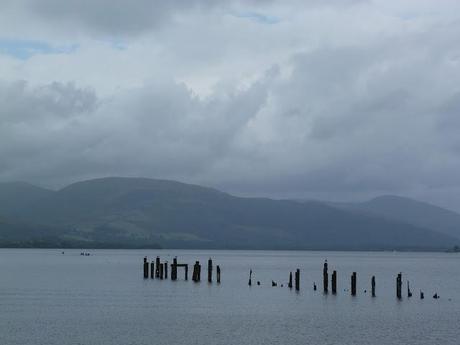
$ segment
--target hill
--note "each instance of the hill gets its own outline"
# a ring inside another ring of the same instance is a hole
[[[460,239],[460,214],[431,204],[418,201],[409,198],[397,196],[388,195],[378,197],[368,201],[360,203],[349,203],[335,204],[335,206],[339,206],[344,209],[361,211],[367,214],[378,216],[397,221],[402,222],[429,229]]]
[[[138,247],[158,246],[180,248],[278,249],[382,250],[387,249],[449,249],[456,240],[450,236],[421,227],[372,214],[337,207],[317,202],[302,202],[256,198],[240,198],[209,188],[172,181],[135,178],[104,178],[75,183],[56,192],[45,193],[26,207],[19,207],[7,213],[22,223],[16,228],[18,236],[22,233],[30,234],[31,229],[48,229],[48,233],[68,245]],[[4,231],[0,229],[0,237]]]

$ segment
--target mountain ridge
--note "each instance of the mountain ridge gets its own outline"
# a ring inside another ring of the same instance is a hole
[[[431,229],[372,214],[365,211],[315,201],[303,202],[262,198],[241,198],[212,188],[169,180],[160,180],[144,178],[110,177],[76,182],[57,191],[45,192],[36,199],[19,193],[25,205],[6,212],[0,203],[0,216],[11,220],[8,224],[17,230],[16,243],[25,238],[20,234],[29,234],[29,242],[37,237],[41,240],[52,239],[53,243],[80,246],[106,246],[186,248],[245,249],[317,249],[350,250],[441,250],[449,248],[457,239],[450,235],[436,232]],[[0,245],[6,246],[5,237],[7,224],[0,227]],[[40,229],[35,237],[30,235],[31,229]],[[21,224],[25,230],[20,230]]]

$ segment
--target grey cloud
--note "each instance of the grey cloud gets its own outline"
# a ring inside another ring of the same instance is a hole
[[[134,1],[118,0],[68,0],[64,1],[58,0],[4,0],[0,6],[0,8],[11,10],[12,15],[16,16],[19,21],[27,22],[31,19],[36,20],[42,25],[72,33],[76,32],[93,35],[121,38],[140,34],[160,28],[165,25],[171,24],[177,16],[193,14],[195,12],[212,12],[217,10],[220,15],[238,12],[244,13],[248,11],[264,18],[263,11],[273,5],[320,7],[345,7],[368,2],[370,0],[332,0],[328,1],[314,0],[293,0],[287,3],[273,0],[174,0],[167,1],[157,0],[138,0]],[[255,12],[251,9],[256,9],[263,12]]]
[[[77,84],[59,82],[37,86],[24,82],[0,82],[0,180],[24,180],[53,186],[91,177],[113,175],[141,176],[176,179],[215,186],[233,192],[281,197],[355,198],[390,193],[418,196],[460,209],[460,197],[453,197],[449,191],[460,189],[458,152],[460,148],[458,114],[460,110],[458,50],[454,43],[460,31],[459,23],[391,35],[379,35],[364,42],[327,44],[300,49],[283,63],[274,66],[243,88],[238,80],[220,80],[206,97],[199,97],[185,85],[163,76],[137,87],[123,88],[106,97]],[[153,13],[152,2],[144,3],[143,13],[135,6],[124,12],[111,13],[107,22],[98,21],[107,2],[101,1],[89,9],[89,2],[57,2],[45,0],[35,3],[35,12],[53,22],[59,17],[85,29],[109,34],[138,33],[162,25],[180,11],[188,11],[207,5],[206,1],[189,2],[178,10],[178,2],[161,3],[159,13]],[[117,2],[110,1],[115,12]],[[250,60],[252,52],[244,51]]]

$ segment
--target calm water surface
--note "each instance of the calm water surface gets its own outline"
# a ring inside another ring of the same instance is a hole
[[[63,256],[59,250],[37,250],[1,249],[0,254],[0,344],[5,345],[136,344],[339,344],[460,344],[460,255],[436,253],[372,253],[240,251],[124,250],[91,250],[91,256],[80,256],[80,251],[66,250]],[[176,254],[179,261],[191,264],[196,260],[202,261],[202,282],[183,281],[183,272],[179,270],[179,281],[143,280],[142,275],[142,261],[144,254],[153,259],[157,255],[170,262]],[[330,269],[338,271],[338,293],[335,297],[321,293],[322,263],[327,257]],[[395,275],[403,271],[404,282],[409,278],[414,297],[397,301],[395,297]],[[289,272],[301,268],[301,291],[297,293],[285,287],[271,288],[271,279],[286,284]],[[220,285],[206,283],[206,263],[209,256],[222,268],[222,281]],[[350,275],[354,270],[358,273],[358,296],[352,297],[348,293]],[[377,278],[377,297],[373,298],[363,290],[369,289],[372,274]],[[262,286],[247,286],[249,268],[254,270],[254,281],[261,280]],[[419,288],[425,292],[425,300],[419,300]],[[438,301],[431,298],[436,291],[442,296]],[[315,280],[319,290],[314,293],[312,286]]]

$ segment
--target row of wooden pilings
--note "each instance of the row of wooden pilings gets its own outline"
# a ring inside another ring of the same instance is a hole
[[[329,289],[328,288],[329,279],[328,276],[328,264],[326,260],[323,266],[323,291],[327,294]],[[396,296],[398,299],[402,299],[402,273],[399,273],[396,278]],[[357,273],[353,272],[350,279],[351,285],[350,291],[352,296],[356,296],[357,292]],[[333,270],[331,281],[331,286],[332,294],[337,294],[337,271]],[[371,276],[371,293],[372,297],[376,297],[376,280],[375,276]],[[407,297],[409,298],[413,296],[413,294],[410,288],[410,283],[411,282],[407,281]],[[420,299],[424,299],[424,292],[420,290]],[[433,298],[438,299],[439,297],[437,293],[433,294]],[[316,285],[314,282],[314,290],[316,290]],[[368,292],[365,289],[364,292]]]
[[[326,259],[323,266],[323,292],[328,295],[329,292],[329,277],[328,264]],[[352,272],[350,279],[350,291],[352,296],[357,296],[357,272]],[[399,273],[396,278],[396,296],[398,299],[402,299],[402,273]],[[331,277],[331,291],[333,295],[337,294],[337,271],[333,270]],[[294,279],[295,283],[295,290],[300,291],[300,269],[296,269]],[[371,296],[376,298],[376,277],[372,275],[370,284],[371,288]],[[288,286],[291,290],[293,287],[293,274],[291,271],[289,274]],[[407,280],[407,297],[409,298],[413,296],[410,286],[410,282]],[[252,286],[252,268],[250,271],[248,285]],[[420,299],[424,299],[424,292],[420,290]],[[432,297],[438,300],[439,296],[436,292]],[[316,284],[314,281],[313,286],[314,291],[318,290]],[[275,281],[272,281],[272,286],[274,287],[278,285]],[[256,285],[260,285],[259,280]],[[367,289],[363,291],[367,294]]]
[[[143,269],[143,275],[144,279],[149,278],[149,271],[151,280],[155,278],[162,280],[163,279],[168,279],[168,261],[161,262],[160,258],[161,257],[157,256],[155,261],[148,262],[148,258],[144,256]],[[188,280],[188,274],[189,264],[179,263],[178,264],[177,257],[175,257],[170,265],[171,271],[170,279],[174,281],[177,280],[177,276],[178,268],[184,268],[184,276],[185,280]],[[193,266],[192,281],[197,282],[201,282],[201,266],[199,261],[197,260]],[[208,282],[212,284],[213,268],[213,263],[211,257],[208,261]],[[217,283],[221,283],[221,270],[219,264],[216,267],[216,279]]]

